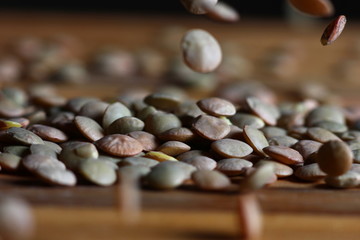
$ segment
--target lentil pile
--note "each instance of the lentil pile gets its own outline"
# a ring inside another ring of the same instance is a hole
[[[169,88],[150,94],[144,98],[138,98],[122,100],[122,95],[117,97],[118,101],[108,102],[99,99],[83,97],[67,99],[57,95],[44,95],[41,87],[37,86],[26,92],[18,88],[6,87],[1,90],[0,133],[1,152],[0,157],[0,165],[3,171],[9,173],[20,173],[26,171],[45,182],[55,185],[72,186],[83,180],[102,186],[109,186],[116,182],[118,173],[123,167],[134,174],[146,186],[157,189],[173,189],[192,179],[195,186],[208,190],[225,190],[230,186],[232,177],[242,176],[246,186],[255,189],[262,187],[281,178],[293,176],[300,180],[313,181],[324,179],[329,186],[341,188],[357,187],[360,177],[359,167],[360,131],[357,124],[358,120],[349,109],[331,105],[321,105],[316,101],[311,105],[301,102],[287,102],[276,105],[253,96],[246,96],[239,102],[235,104],[225,98],[211,97],[195,101],[179,90]],[[271,174],[256,174],[263,165],[272,165]]]

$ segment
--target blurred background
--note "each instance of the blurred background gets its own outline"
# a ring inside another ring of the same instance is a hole
[[[65,91],[68,96],[96,94],[103,95],[111,91],[115,93],[119,91],[113,84],[121,86],[150,86],[177,85],[185,89],[210,93],[238,82],[259,82],[274,89],[290,92],[290,96],[295,96],[291,91],[295,89],[302,92],[303,97],[313,97],[326,102],[329,91],[344,92],[346,96],[357,95],[357,88],[353,86],[360,86],[360,37],[357,20],[360,16],[360,9],[358,1],[332,0],[335,10],[334,16],[326,18],[315,18],[296,11],[285,0],[257,1],[223,0],[238,11],[240,15],[240,21],[233,23],[226,23],[215,21],[203,15],[189,14],[178,0],[156,1],[109,1],[78,3],[67,1],[55,2],[31,1],[0,1],[0,27],[2,34],[0,41],[0,84],[6,84],[36,82],[48,82],[56,84],[74,84],[72,93],[67,86]],[[201,28],[210,32],[220,42],[223,52],[223,60],[220,66],[215,72],[208,74],[200,74],[192,71],[181,60],[180,41],[185,32],[192,28]],[[330,21],[340,14],[346,15],[348,22],[344,32],[334,44],[324,47],[320,44],[320,37]],[[83,83],[102,83],[105,91],[86,92]]]
[[[183,8],[179,0],[158,0],[156,1],[141,1],[140,3],[137,1],[103,1],[99,2],[95,1],[89,1],[84,4],[76,4],[72,1],[48,1],[1,1],[0,6],[3,10],[45,10],[69,12],[79,11],[84,12],[90,12],[135,13],[148,13],[177,14],[184,15],[188,14]],[[230,0],[226,0],[226,2],[233,6],[240,11],[243,16],[262,17],[271,17],[276,18],[286,16],[286,1],[282,0],[268,0],[252,1]],[[336,14],[345,14],[351,18],[360,18],[360,5],[358,1],[342,0],[332,0],[336,10]]]

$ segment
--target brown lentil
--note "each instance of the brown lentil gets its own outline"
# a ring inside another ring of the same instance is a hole
[[[95,142],[95,144],[98,148],[107,153],[111,155],[122,157],[134,156],[135,155],[141,152],[142,152],[143,148],[142,144],[140,142],[133,138],[125,135],[119,134],[111,134],[113,135],[108,135],[102,138]]]
[[[353,161],[353,156],[352,152],[348,146],[344,142],[340,141],[328,141],[321,146],[318,151],[316,157],[317,162],[319,165],[320,169],[330,176],[338,176],[343,174],[347,172],[351,168]]]
[[[219,140],[225,137],[230,131],[230,126],[223,120],[219,118],[207,115],[202,115],[195,119],[195,120],[192,126],[194,131],[202,137],[211,140]]]

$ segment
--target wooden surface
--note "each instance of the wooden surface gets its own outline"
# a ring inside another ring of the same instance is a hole
[[[88,185],[83,185],[72,188],[51,187],[35,181],[31,181],[26,177],[17,177],[0,174],[0,194],[14,194],[25,198],[32,204],[37,223],[37,231],[34,239],[172,239],[240,239],[236,209],[237,190],[224,193],[213,193],[199,192],[187,187],[171,191],[161,192],[146,189],[142,191],[142,211],[141,220],[134,225],[124,223],[115,206],[116,186],[104,188]],[[308,50],[308,61],[303,75],[328,76],[328,68],[356,37],[355,27],[349,26],[348,34],[344,34],[343,39],[329,49],[320,47],[318,36],[322,30],[322,25],[310,28],[291,28],[286,24],[269,22],[263,23],[247,21],[232,25],[222,25],[202,19],[152,16],[119,16],[39,14],[1,13],[0,18],[0,27],[2,34],[0,45],[20,36],[29,35],[48,37],[60,32],[74,35],[84,40],[89,49],[107,43],[115,43],[130,49],[153,44],[157,31],[170,23],[189,27],[203,27],[213,32],[220,41],[231,39],[247,49],[255,60],[265,49],[279,42],[297,38],[304,42]],[[323,183],[296,183],[290,179],[280,181],[268,188],[258,191],[257,196],[264,212],[264,239],[360,239],[360,189],[338,190],[325,188]],[[116,94],[124,89],[122,85],[114,86],[96,84],[85,87],[81,86],[74,87],[58,86],[59,92],[69,97],[83,95],[95,95],[103,97]],[[348,92],[343,84],[338,85],[356,99],[357,87]],[[278,85],[289,83],[272,83]]]
[[[108,209],[104,209],[84,208],[80,209],[66,208],[53,208],[43,207],[41,208],[35,208],[35,215],[38,221],[40,227],[36,239],[42,240],[53,239],[55,240],[60,239],[79,240],[86,239],[158,239],[175,240],[182,239],[231,240],[238,240],[243,239],[238,227],[240,223],[234,212],[204,211],[181,211],[173,209],[168,211],[161,210],[153,211],[144,211],[141,217],[141,221],[132,225],[125,224],[114,210]],[[359,218],[355,216],[321,215],[272,213],[270,214],[266,213],[264,216],[264,223],[263,240],[269,240],[290,239],[294,240],[313,239],[325,239],[330,240],[341,239],[354,240],[359,238]]]
[[[322,182],[312,183],[301,183],[290,180],[280,180],[265,189],[260,190],[257,195],[264,212],[279,213],[338,214],[343,214],[360,215],[360,192],[358,189],[338,190],[327,188]],[[51,187],[25,177],[5,176],[1,176],[0,188],[2,193],[16,194],[25,198],[35,205],[55,206],[60,205],[70,207],[97,207],[116,208],[116,190],[117,186],[103,188],[95,186],[83,184],[74,188]],[[210,211],[212,210],[232,212],[236,209],[236,200],[238,192],[234,183],[234,189],[224,193],[204,192],[199,191],[189,186],[185,186],[179,189],[168,191],[157,191],[145,188],[142,192],[142,204],[145,209],[159,210],[163,209],[194,210]],[[343,202],[347,204],[338,204]]]

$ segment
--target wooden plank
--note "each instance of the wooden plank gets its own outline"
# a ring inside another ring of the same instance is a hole
[[[315,184],[303,184],[280,180],[268,188],[260,190],[257,194],[262,207],[266,212],[321,213],[325,213],[360,214],[360,189],[340,190],[325,188],[323,183]],[[36,205],[94,207],[110,207],[115,206],[116,196],[116,186],[106,187],[100,187],[88,185],[82,185],[72,188],[50,187],[39,182],[35,182],[25,178],[21,178],[10,176],[0,176],[0,185],[1,193],[6,194],[15,194],[23,197]],[[179,209],[232,211],[236,208],[236,201],[237,191],[233,191],[225,193],[207,192],[198,191],[190,187],[183,188],[171,191],[157,191],[148,189],[142,190],[142,204],[145,209]]]
[[[75,240],[85,239],[89,240],[94,239],[105,239],[109,240],[116,239],[185,239],[189,240],[196,239],[214,239],[228,240],[241,239],[240,223],[235,212],[201,211],[166,210],[168,211],[144,211],[141,216],[140,221],[132,225],[126,224],[117,213],[110,209],[79,208],[59,208],[37,207],[34,210],[38,229],[35,239],[42,240],[46,240],[50,239],[55,240],[60,239]],[[280,213],[264,214],[264,224],[263,239],[268,240],[291,239],[291,240],[316,239],[320,240],[345,239],[349,240],[358,239],[360,232],[358,225],[360,221],[359,217],[349,217],[334,215],[322,215],[306,214],[292,215]]]

